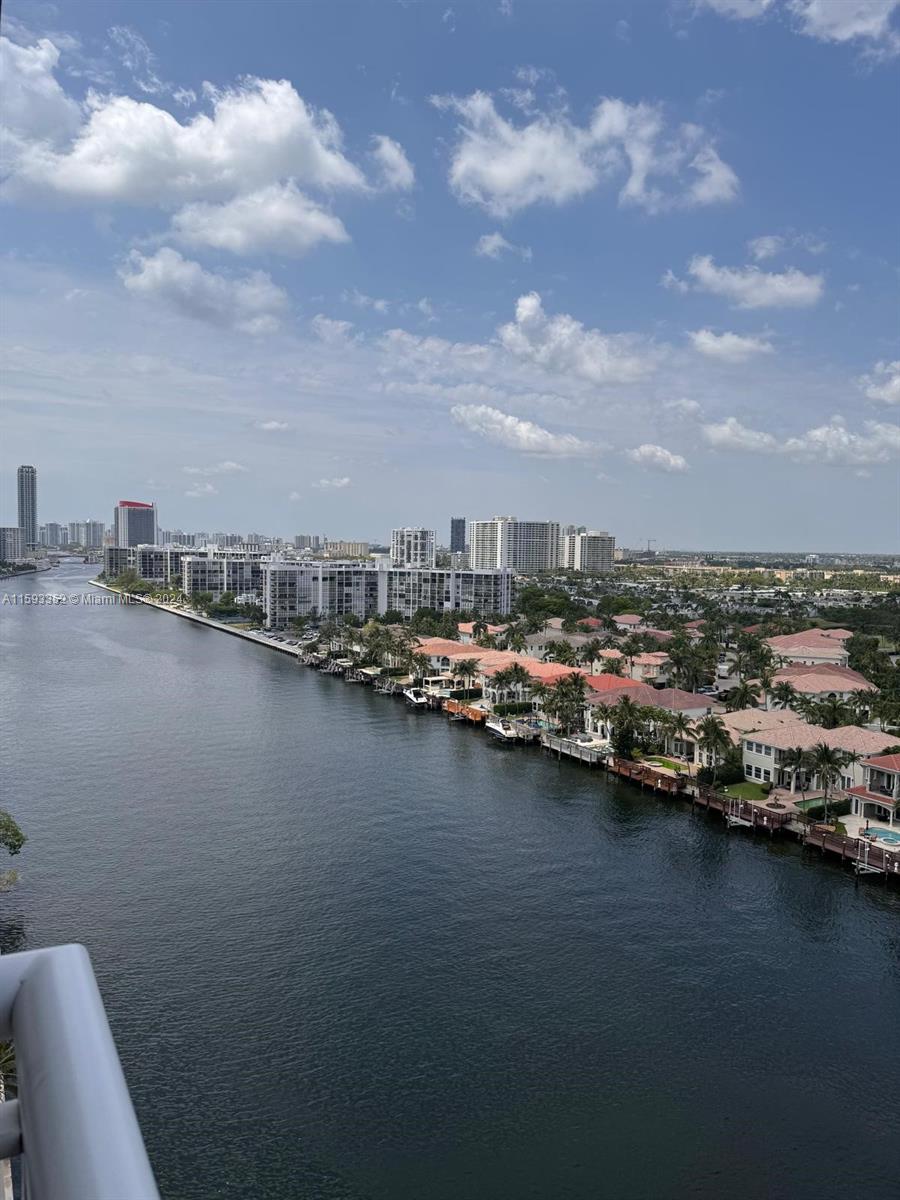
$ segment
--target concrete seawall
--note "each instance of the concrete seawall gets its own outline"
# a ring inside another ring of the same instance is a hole
[[[285,645],[255,632],[236,628],[228,624],[143,596],[129,596],[130,602],[138,602],[153,608],[243,639],[296,658],[299,653],[299,647]],[[89,585],[120,596],[127,594],[96,580],[91,580]]]

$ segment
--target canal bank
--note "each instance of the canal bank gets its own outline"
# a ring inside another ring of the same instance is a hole
[[[614,759],[572,740],[543,733],[539,741],[546,751],[591,767],[597,767],[645,790],[690,802],[692,810],[697,807],[722,816],[724,830],[746,829],[754,832],[794,835],[804,847],[818,849],[822,857],[835,856],[852,870],[857,880],[861,877],[876,878],[884,882],[900,883],[900,853],[801,823],[775,811],[779,805],[761,805],[733,798],[709,788],[700,788],[691,781],[683,788],[685,782],[641,764]],[[170,605],[149,597],[135,596],[131,600],[282,653],[325,674],[342,676],[346,673],[327,657],[306,654],[303,647],[287,643],[192,612],[179,605]],[[441,709],[451,716],[466,715],[466,707],[453,700],[430,706],[436,710]],[[484,720],[483,709],[469,710],[469,724],[481,724]],[[117,596],[123,595],[120,591],[97,580],[90,580],[91,585]],[[372,685],[375,679],[355,672],[353,682]]]

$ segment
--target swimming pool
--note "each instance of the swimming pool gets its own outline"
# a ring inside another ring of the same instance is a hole
[[[870,827],[868,831],[870,835],[874,834],[877,838],[890,844],[900,846],[900,832],[893,830],[876,830]]]

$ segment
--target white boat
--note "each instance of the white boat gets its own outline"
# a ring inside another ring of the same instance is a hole
[[[517,734],[514,725],[508,720],[504,718],[494,716],[486,720],[485,725],[486,731],[499,741],[506,743],[514,743],[517,739]]]
[[[411,687],[403,690],[403,695],[408,705],[417,708],[426,708],[428,703],[428,698],[425,692],[419,687]]]

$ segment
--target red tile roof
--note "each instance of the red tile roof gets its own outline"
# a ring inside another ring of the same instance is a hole
[[[649,705],[674,711],[688,711],[705,710],[711,707],[710,698],[704,695],[689,693],[674,688],[658,689],[648,685],[631,680],[620,679],[618,687],[610,686],[594,698],[589,697],[589,702],[618,703],[625,695],[639,705]]]
[[[611,673],[605,672],[598,675],[591,675],[587,677],[587,682],[591,690],[595,692],[605,692],[613,690],[621,692],[644,686],[638,681],[618,676]]]
[[[862,766],[872,767],[882,770],[894,772],[900,772],[900,753],[895,753],[864,759]]]

